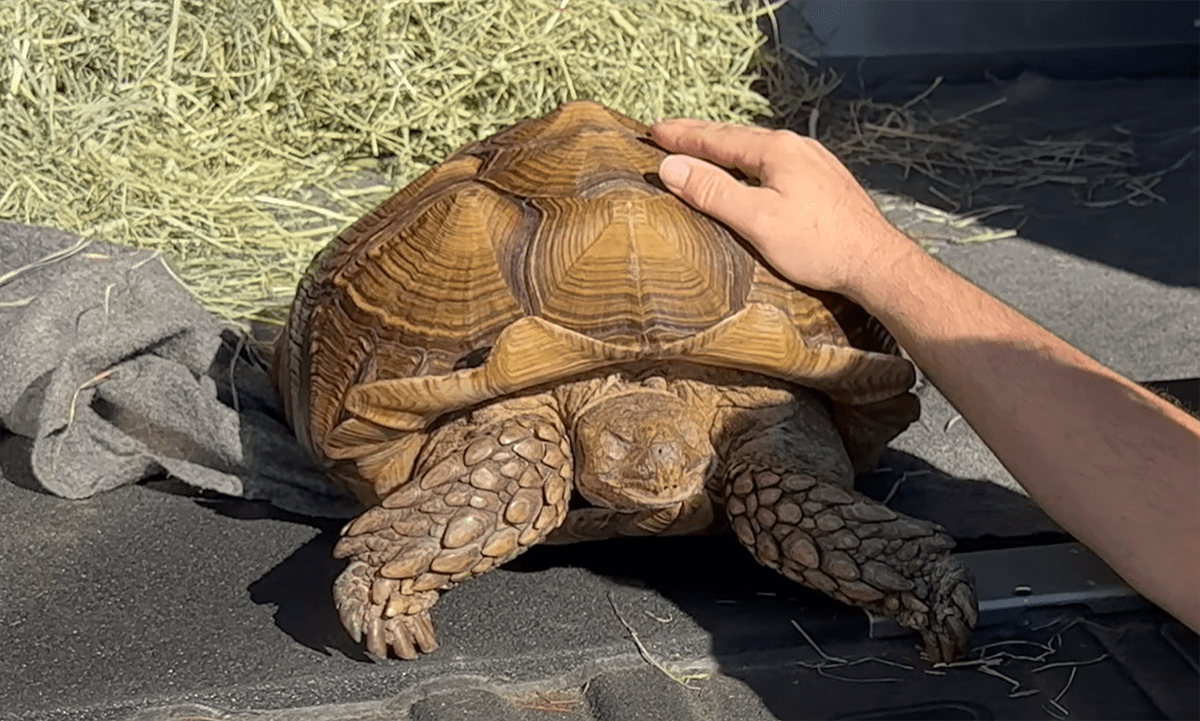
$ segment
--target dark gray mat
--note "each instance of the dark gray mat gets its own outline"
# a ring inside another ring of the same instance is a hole
[[[912,638],[867,639],[865,618],[762,570],[728,539],[653,539],[576,549],[540,549],[447,595],[433,613],[443,648],[416,663],[369,664],[339,628],[328,590],[341,565],[329,559],[339,523],[288,514],[261,502],[229,499],[176,482],[152,481],[73,501],[41,493],[32,477],[33,440],[6,432],[0,448],[0,719],[124,718],[140,708],[147,718],[315,718],[603,718],[1045,718],[1047,703],[1067,685],[1070,666],[1035,672],[1036,664],[1014,661],[1000,670],[1039,694],[1010,699],[1008,682],[967,667],[937,677],[918,664]],[[1031,188],[1016,200],[1039,212],[1014,239],[969,246],[939,243],[939,257],[1096,357],[1139,380],[1198,377],[1197,204],[1200,188],[1195,158],[1157,187],[1168,204],[1083,210],[1052,187]],[[967,548],[1032,542],[1054,536],[1055,528],[1019,493],[991,455],[932,389],[924,388],[925,419],[896,441],[880,472],[864,479],[869,491],[913,513],[944,522]],[[1198,675],[1188,660],[1196,639],[1149,610],[1131,615],[1093,618],[1068,629],[1052,662],[1109,658],[1079,668],[1059,702],[1080,718],[1194,718]],[[1196,83],[1189,79],[1142,82],[1119,90],[1071,86],[1076,107],[1054,101],[1060,88],[1037,102],[1008,109],[1013,127],[1106,127],[1123,113],[1163,124],[1145,130],[1146,163],[1174,162],[1179,144],[1195,145]],[[645,664],[611,605],[608,596],[657,659],[697,664],[718,674],[688,691]],[[1012,624],[981,631],[975,642],[1009,639],[1044,642],[1068,621],[1035,614]],[[873,663],[840,670],[815,670],[818,655],[793,631],[791,620],[800,622],[827,653],[853,658],[872,655],[915,666],[912,671]],[[938,200],[879,169],[863,173],[875,188],[931,204]],[[824,674],[900,678],[899,682],[852,683]],[[949,89],[948,103],[970,104],[977,89]],[[187,372],[192,378],[211,377],[207,360]]]

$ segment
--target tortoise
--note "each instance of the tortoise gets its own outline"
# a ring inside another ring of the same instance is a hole
[[[429,613],[442,592],[504,563],[536,544],[710,532],[728,527],[759,563],[843,602],[870,609],[920,633],[928,659],[941,662],[962,655],[978,613],[972,577],[948,551],[954,544],[940,526],[897,513],[854,490],[854,476],[873,468],[885,444],[919,416],[914,369],[879,322],[845,297],[793,286],[773,273],[729,229],[666,192],[655,174],[665,152],[650,140],[648,126],[596,103],[579,100],[463,147],[353,225],[316,256],[302,280],[275,352],[272,376],[297,437],[335,480],[351,489],[368,509],[344,528],[334,556],[350,562],[335,582],[334,599],[345,629],[375,657],[415,658],[438,647]]]

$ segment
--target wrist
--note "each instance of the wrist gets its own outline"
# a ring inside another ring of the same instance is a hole
[[[886,223],[881,227],[867,231],[865,241],[870,251],[862,254],[856,269],[847,278],[843,288],[839,292],[874,315],[890,305],[897,286],[906,283],[905,279],[918,272],[920,263],[931,261],[926,251],[899,230]]]

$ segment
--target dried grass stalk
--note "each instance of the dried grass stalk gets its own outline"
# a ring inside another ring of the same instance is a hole
[[[764,41],[756,22],[768,7],[710,0],[494,0],[205,0],[10,0],[0,10],[0,218],[54,227],[82,235],[162,251],[208,308],[230,319],[268,318],[292,293],[310,258],[336,231],[463,144],[575,98],[592,98],[646,121],[675,114],[746,123],[770,111],[766,100],[750,89],[758,49]]]

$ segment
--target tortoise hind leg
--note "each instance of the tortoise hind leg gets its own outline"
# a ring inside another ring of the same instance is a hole
[[[429,612],[442,592],[508,561],[542,539],[562,522],[567,510],[572,470],[561,422],[555,415],[525,410],[514,415],[493,406],[482,418],[458,419],[435,432],[418,462],[412,478],[346,527],[334,555],[352,561],[334,584],[334,597],[343,624],[353,638],[377,657],[387,657],[389,648],[400,658],[412,659],[437,647]]]

